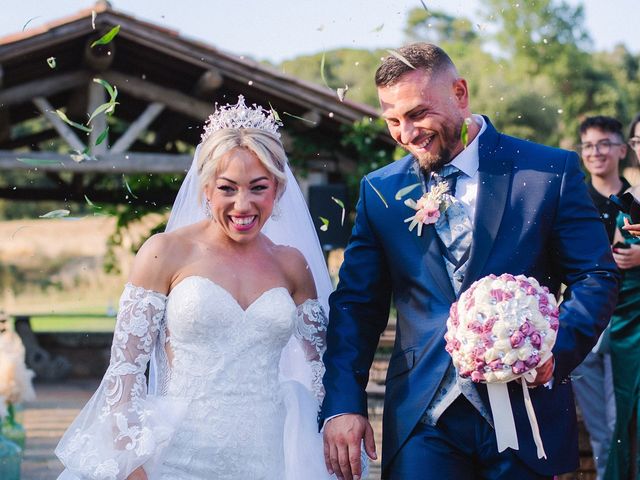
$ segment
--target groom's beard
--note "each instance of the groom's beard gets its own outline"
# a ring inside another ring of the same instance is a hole
[[[462,126],[465,120],[460,116],[454,125],[445,126],[439,134],[439,139],[442,146],[437,153],[427,153],[417,157],[421,169],[429,172],[438,171],[452,160],[452,151],[455,150],[461,140]]]

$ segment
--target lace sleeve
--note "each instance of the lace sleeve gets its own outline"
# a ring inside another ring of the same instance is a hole
[[[98,389],[63,436],[56,449],[56,454],[67,469],[61,478],[99,479],[123,480],[134,470],[156,456],[167,445],[183,412],[183,405],[166,397],[148,396],[145,372],[155,346],[164,330],[165,295],[127,284],[121,297],[111,352],[110,364]]]
[[[311,384],[313,392],[320,404],[324,397],[324,389],[322,383],[322,378],[324,374],[324,365],[322,361],[322,356],[326,348],[326,333],[328,322],[327,317],[319,301],[313,299],[309,299],[296,308],[296,324],[295,335],[299,340],[302,346],[307,361],[311,368],[312,375]]]

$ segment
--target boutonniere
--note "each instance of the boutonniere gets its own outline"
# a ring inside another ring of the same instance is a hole
[[[417,234],[421,237],[423,225],[434,224],[437,222],[441,215],[449,207],[450,203],[447,193],[449,188],[446,182],[440,182],[435,185],[417,201],[410,199],[405,200],[405,205],[417,211],[414,215],[405,219],[404,223],[410,222],[408,231],[412,231],[417,226]]]

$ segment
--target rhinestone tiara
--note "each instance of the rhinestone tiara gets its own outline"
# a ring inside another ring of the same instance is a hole
[[[204,126],[204,131],[201,136],[201,141],[204,142],[212,134],[217,131],[224,129],[253,128],[263,130],[273,134],[280,139],[278,128],[283,124],[274,114],[273,110],[267,110],[262,107],[254,104],[249,108],[245,103],[244,95],[239,95],[238,102],[234,105],[229,104],[219,107],[216,102],[214,113],[209,116]]]

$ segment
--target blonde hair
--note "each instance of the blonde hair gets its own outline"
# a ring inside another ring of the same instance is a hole
[[[276,198],[280,198],[286,186],[287,179],[285,169],[287,158],[282,144],[278,138],[272,134],[261,129],[249,128],[237,128],[233,129],[222,129],[213,133],[201,144],[197,161],[197,170],[201,193],[203,188],[223,167],[220,163],[222,157],[235,148],[245,148],[254,153],[264,167],[273,175],[276,182]]]

